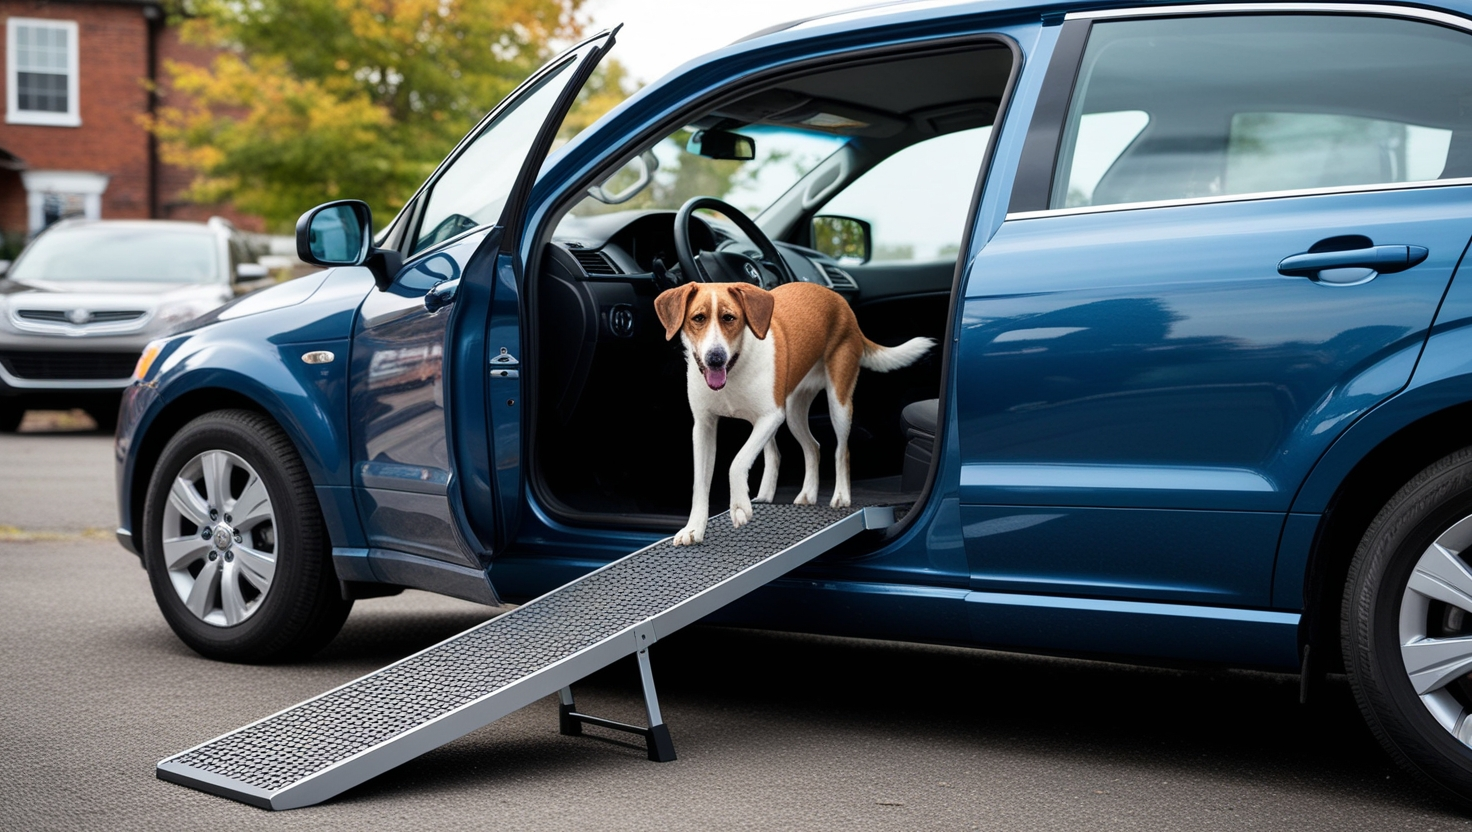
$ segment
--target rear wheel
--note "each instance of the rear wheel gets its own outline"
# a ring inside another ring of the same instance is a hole
[[[1464,806],[1472,806],[1472,447],[1440,460],[1416,476],[1387,503],[1367,530],[1351,565],[1342,612],[1343,648],[1350,679],[1357,701],[1374,734],[1399,764],[1426,779]]]
[[[145,506],[143,545],[145,562],[156,599],[166,620],[185,644],[209,658],[243,662],[279,661],[308,656],[335,637],[352,605],[341,598],[323,522],[309,476],[289,439],[272,421],[256,413],[234,410],[212,413],[188,423],[167,445],[152,476]]]

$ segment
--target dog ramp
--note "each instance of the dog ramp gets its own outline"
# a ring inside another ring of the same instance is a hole
[[[624,557],[481,625],[368,675],[158,763],[157,777],[264,808],[282,810],[319,803],[555,692],[561,692],[560,727],[564,734],[579,734],[584,723],[645,735],[650,760],[674,760],[673,748],[658,709],[647,647],[868,529],[884,528],[894,522],[893,507],[834,508],[757,504],[752,524],[732,530],[725,514],[712,517],[704,545],[675,548],[667,539]],[[638,656],[650,727],[632,726],[577,713],[569,686],[630,653]]]

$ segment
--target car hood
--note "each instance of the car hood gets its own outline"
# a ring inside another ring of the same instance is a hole
[[[222,299],[229,296],[229,287],[222,285],[124,281],[30,281],[2,280],[0,284],[0,296],[11,303],[33,304],[41,308],[62,308],[74,305],[80,296],[109,303],[117,301],[141,302],[150,305],[187,299]]]

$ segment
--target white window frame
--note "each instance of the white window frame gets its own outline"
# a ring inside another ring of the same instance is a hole
[[[77,127],[81,126],[79,99],[79,55],[80,49],[77,21],[65,20],[12,17],[7,20],[6,47],[6,74],[7,104],[6,123],[13,124]],[[67,32],[68,56],[67,112],[60,113],[23,110],[19,109],[17,53],[16,43],[17,27],[22,25],[58,29],[63,29]]]

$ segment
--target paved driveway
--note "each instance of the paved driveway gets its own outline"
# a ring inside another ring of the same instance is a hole
[[[549,698],[316,808],[273,814],[154,779],[155,761],[356,677],[482,621],[492,610],[419,592],[359,603],[338,640],[308,664],[251,668],[201,660],[177,642],[155,609],[144,571],[105,534],[112,527],[110,439],[88,434],[0,435],[0,807],[0,829],[832,829],[1134,829],[1433,830],[1472,825],[1393,768],[1362,726],[1343,681],[1332,681],[1317,707],[1299,707],[1295,676],[1149,669],[941,647],[696,628],[662,642],[652,652],[661,698],[680,760],[659,766],[622,740],[561,737]],[[631,663],[618,664],[578,688],[580,708],[629,721],[640,719],[637,678]]]

